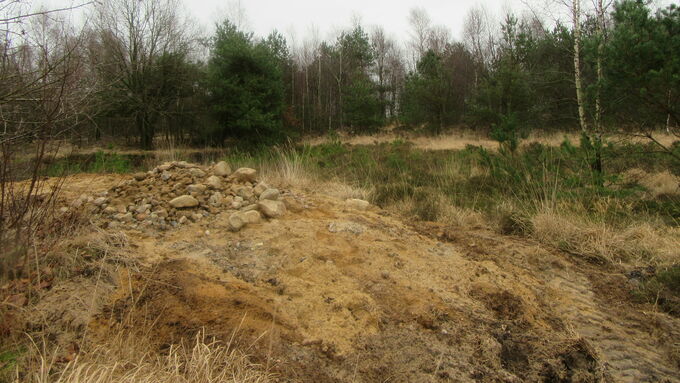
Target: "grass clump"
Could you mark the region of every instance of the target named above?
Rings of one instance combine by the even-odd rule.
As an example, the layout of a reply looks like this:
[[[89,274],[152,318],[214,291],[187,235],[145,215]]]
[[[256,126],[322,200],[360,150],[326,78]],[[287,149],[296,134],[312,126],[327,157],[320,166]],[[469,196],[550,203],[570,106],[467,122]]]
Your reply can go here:
[[[643,301],[657,305],[664,311],[676,316],[680,316],[680,265],[676,265],[660,270],[649,278],[641,282],[639,288],[634,292],[637,298]]]

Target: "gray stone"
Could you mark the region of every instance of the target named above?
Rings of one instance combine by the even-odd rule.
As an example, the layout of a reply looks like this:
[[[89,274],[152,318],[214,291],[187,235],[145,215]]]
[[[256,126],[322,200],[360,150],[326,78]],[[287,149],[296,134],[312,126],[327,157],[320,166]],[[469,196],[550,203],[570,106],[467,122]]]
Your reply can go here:
[[[207,186],[203,184],[194,184],[187,186],[187,191],[190,193],[196,193],[200,194],[206,191],[207,190]]]
[[[245,200],[249,200],[254,197],[253,191],[251,187],[244,186],[239,188],[236,192],[237,195]]]
[[[281,216],[286,213],[286,208],[284,203],[280,201],[267,200],[263,200],[258,203],[259,210],[268,218],[276,218]]]
[[[241,215],[242,219],[248,224],[255,224],[260,222],[261,220],[261,216],[259,212],[255,210],[249,210],[251,211],[242,212]]]
[[[242,213],[243,212],[246,212],[259,209],[257,204],[251,204],[246,206],[245,206],[241,208]]]
[[[220,178],[216,176],[210,176],[205,181],[208,186],[214,189],[221,189],[222,187],[222,183]]]
[[[263,182],[261,182],[255,186],[253,190],[254,194],[259,197],[261,194],[263,192],[269,188],[270,187]]]
[[[195,207],[199,205],[199,201],[195,198],[189,195],[184,195],[179,197],[178,197],[170,201],[170,205],[174,208],[188,208]]]
[[[246,224],[247,223],[244,219],[244,218],[242,214],[243,213],[237,212],[229,216],[228,221],[228,225],[231,231],[238,231],[242,229]]]
[[[171,179],[172,178],[172,174],[167,171],[163,171],[161,175],[161,178],[163,181],[167,181]]]
[[[224,200],[224,199],[223,195],[219,192],[215,192],[217,193],[212,194],[208,201],[211,206],[221,206]]]
[[[189,171],[192,176],[196,178],[201,178],[206,176],[206,173],[202,170],[198,168],[193,168]]]
[[[270,188],[261,193],[259,197],[260,200],[278,200],[280,196],[280,194],[279,190],[274,188]]]
[[[229,165],[225,162],[224,161],[220,161],[214,166],[213,170],[213,174],[217,176],[224,177],[229,176],[231,173],[231,169]]]

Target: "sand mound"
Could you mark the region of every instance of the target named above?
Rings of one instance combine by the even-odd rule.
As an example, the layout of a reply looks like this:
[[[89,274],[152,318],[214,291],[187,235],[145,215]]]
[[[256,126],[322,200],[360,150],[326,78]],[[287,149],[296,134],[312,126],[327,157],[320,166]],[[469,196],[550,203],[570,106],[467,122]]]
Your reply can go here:
[[[232,171],[221,164],[209,168],[173,162],[127,180],[103,193],[77,199],[82,206],[93,211],[96,224],[126,236],[126,244],[117,250],[117,275],[116,288],[100,304],[88,327],[94,338],[108,338],[113,328],[145,326],[161,352],[181,340],[193,339],[200,331],[228,342],[236,334],[241,348],[279,375],[281,381],[328,382],[518,382],[525,381],[596,382],[677,381],[678,370],[672,359],[674,334],[680,334],[679,320],[655,313],[653,322],[628,301],[615,298],[627,294],[627,279],[615,269],[603,271],[532,243],[525,243],[481,229],[467,230],[426,223],[408,223],[361,201],[348,201],[291,190],[278,190],[258,182],[253,169]],[[263,218],[235,225],[233,216],[257,211]],[[280,202],[285,213],[274,215],[262,201]],[[664,332],[659,334],[657,324],[663,323]]]

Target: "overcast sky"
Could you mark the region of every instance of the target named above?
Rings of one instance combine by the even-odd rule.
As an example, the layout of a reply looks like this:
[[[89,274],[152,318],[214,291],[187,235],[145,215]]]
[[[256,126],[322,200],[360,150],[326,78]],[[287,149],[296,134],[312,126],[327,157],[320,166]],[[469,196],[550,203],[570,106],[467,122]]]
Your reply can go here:
[[[422,0],[418,1],[384,0],[181,0],[188,12],[201,26],[207,32],[212,30],[215,23],[227,17],[235,17],[239,8],[243,10],[245,26],[260,36],[265,36],[275,29],[289,38],[294,37],[298,43],[316,30],[321,39],[333,38],[339,30],[351,26],[353,20],[358,18],[364,26],[382,25],[389,34],[404,42],[409,38],[408,14],[413,7],[420,7],[426,10],[434,24],[445,25],[450,31],[455,39],[461,39],[464,18],[470,8],[482,5],[491,14],[500,20],[509,9],[518,14],[529,11],[526,4],[531,4],[531,10],[548,19],[558,17],[555,12],[547,12],[545,5],[555,0]],[[62,6],[87,0],[42,0],[48,6]],[[657,4],[666,5],[678,0],[655,0]],[[590,0],[584,0],[584,4],[590,4]]]
[[[408,37],[408,14],[413,7],[421,7],[427,11],[434,24],[442,24],[448,27],[455,37],[460,36],[464,16],[469,9],[477,4],[484,4],[489,11],[500,14],[503,9],[511,7],[516,8],[522,7],[520,0],[423,0],[417,1],[377,0],[239,0],[226,1],[222,0],[204,0],[200,1],[184,0],[187,8],[204,23],[214,22],[217,18],[232,14],[239,3],[245,11],[249,27],[259,35],[267,35],[273,28],[288,36],[294,32],[298,38],[308,35],[313,28],[318,29],[322,38],[332,35],[336,30],[352,25],[352,20],[358,17],[365,26],[380,25],[397,37],[404,38]]]

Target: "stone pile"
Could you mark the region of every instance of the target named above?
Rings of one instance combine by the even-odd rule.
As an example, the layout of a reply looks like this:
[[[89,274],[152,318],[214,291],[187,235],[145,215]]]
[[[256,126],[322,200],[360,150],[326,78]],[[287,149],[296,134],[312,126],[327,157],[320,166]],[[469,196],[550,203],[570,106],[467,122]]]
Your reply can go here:
[[[282,217],[288,210],[299,211],[304,207],[291,193],[283,192],[257,180],[257,170],[249,168],[240,168],[233,171],[226,162],[220,162],[209,168],[181,161],[165,163],[148,172],[135,174],[133,178],[114,188],[95,197],[85,196],[74,202],[73,207],[88,206],[107,220],[109,226],[154,227],[161,229],[167,229],[191,222],[197,222],[214,215],[227,212],[229,229],[237,231],[249,224],[257,223],[263,219]]]

